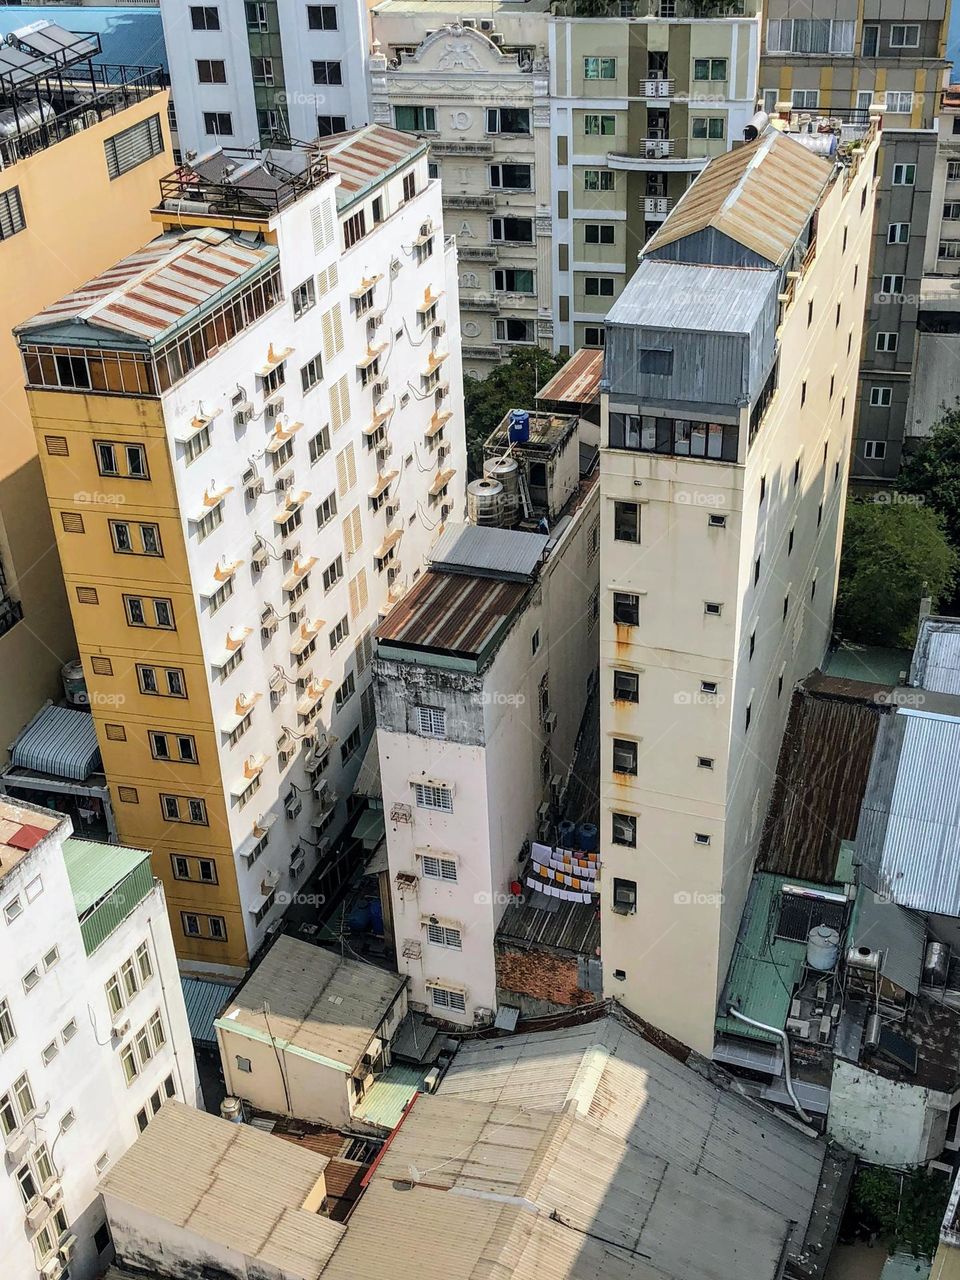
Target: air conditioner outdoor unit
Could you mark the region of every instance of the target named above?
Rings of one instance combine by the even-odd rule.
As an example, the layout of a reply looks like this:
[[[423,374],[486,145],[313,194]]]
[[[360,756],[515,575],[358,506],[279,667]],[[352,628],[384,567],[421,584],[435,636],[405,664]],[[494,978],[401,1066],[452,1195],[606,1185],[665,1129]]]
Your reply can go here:
[[[397,579],[400,573],[400,566],[392,566],[387,569],[387,578],[388,584],[392,585]]]
[[[473,18],[462,18],[460,25],[465,29],[476,29],[477,25],[477,20]]]
[[[486,32],[492,32],[495,28],[495,22],[490,19],[481,19],[479,24],[480,26],[480,30]]]
[[[57,1256],[44,1263],[40,1270],[40,1274],[43,1280],[57,1280],[64,1274],[64,1262]]]
[[[302,802],[299,795],[293,795],[285,800],[284,806],[285,812],[287,817],[292,819],[297,817],[300,813],[302,809]]]
[[[294,477],[292,473],[276,477],[275,482],[275,489],[280,492],[284,492],[290,488],[294,482]]]
[[[380,325],[383,319],[383,311],[375,311],[367,313],[367,323],[368,333],[372,335]]]
[[[543,802],[538,807],[537,812],[538,822],[544,822],[550,819],[551,806],[549,802]]]
[[[75,1252],[78,1240],[76,1235],[70,1234],[64,1238],[60,1245],[58,1252],[61,1260],[64,1264],[69,1263]]]
[[[430,236],[433,232],[433,225],[432,220],[426,220],[420,227],[419,234],[422,237]]]
[[[273,620],[275,620],[275,611],[273,606],[268,604],[262,611],[260,617],[260,621],[261,625],[267,625]]]
[[[257,544],[251,557],[251,564],[254,569],[261,571],[265,568],[269,561],[269,551],[261,544]]]
[[[614,909],[622,912],[631,911],[636,907],[636,890],[623,886],[619,886],[615,889],[614,900]]]
[[[372,395],[378,400],[386,395],[389,388],[389,379],[385,377],[372,384]]]
[[[43,1194],[43,1199],[50,1208],[54,1209],[62,1203],[63,1197],[63,1188],[61,1182],[55,1181]]]
[[[111,1031],[112,1036],[117,1039],[121,1039],[127,1035],[131,1029],[131,1021],[128,1019],[113,1025]]]
[[[385,507],[387,516],[391,518],[395,517],[400,511],[400,504],[397,500],[393,502],[388,502]]]
[[[306,615],[306,604],[291,612],[288,616],[291,623],[295,625],[303,621]]]
[[[261,638],[263,642],[268,641],[276,632],[278,628],[278,620],[274,618],[268,623],[261,626]]]
[[[36,1201],[26,1210],[25,1215],[27,1223],[32,1228],[38,1228],[50,1213],[50,1208],[46,1201],[38,1197]]]
[[[562,786],[563,779],[561,774],[553,774],[549,780],[549,784],[553,792],[559,792]]]
[[[503,45],[505,38],[502,33],[493,32],[490,35],[491,42],[498,46]]]
[[[288,565],[292,565],[300,553],[300,544],[296,543],[284,549],[282,555],[284,564]]]
[[[13,1131],[5,1137],[5,1151],[13,1163],[18,1163],[27,1152],[31,1143],[31,1135],[27,1130],[19,1129]]]
[[[551,711],[544,718],[544,727],[547,733],[551,733],[554,731],[557,725],[557,718],[556,713]]]
[[[443,444],[438,447],[437,452],[437,457],[438,461],[443,461],[449,454],[451,450],[450,444]]]
[[[241,482],[244,486],[253,483],[259,475],[255,467],[251,465],[242,473]]]
[[[257,477],[256,479],[245,485],[245,495],[248,500],[254,500],[264,492],[264,482],[261,477]]]
[[[444,335],[446,331],[446,322],[440,321],[433,325],[433,332],[435,336],[439,337]]]

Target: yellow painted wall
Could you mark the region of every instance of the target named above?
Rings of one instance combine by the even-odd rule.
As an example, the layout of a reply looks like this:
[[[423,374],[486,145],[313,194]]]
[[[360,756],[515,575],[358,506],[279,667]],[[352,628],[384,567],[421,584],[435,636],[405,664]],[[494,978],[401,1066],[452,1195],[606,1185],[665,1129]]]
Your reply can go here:
[[[204,663],[170,456],[159,400],[35,390],[28,393],[67,591],[121,842],[152,850],[154,872],[164,883],[175,945],[182,959],[242,967],[247,960],[243,923],[218,756],[218,731],[212,723],[207,668]],[[145,446],[149,480],[100,476],[93,441],[138,442]],[[108,523],[111,518],[159,524],[163,557],[115,553]],[[176,630],[128,626],[123,594],[171,599]],[[184,672],[187,698],[142,694],[136,672],[137,663],[180,668]],[[147,738],[149,730],[190,733],[195,737],[198,764],[154,760]],[[168,822],[161,808],[161,793],[204,798],[209,825]],[[185,937],[180,914],[184,910],[224,916],[228,930],[226,943]],[[214,859],[217,869],[217,885],[173,879],[171,857],[174,852]],[[68,457],[48,452],[47,436],[67,438]],[[110,659],[113,675],[97,674],[91,660],[94,655]],[[80,603],[78,588],[96,587],[97,604]],[[125,742],[108,736],[106,725],[123,726]],[[82,516],[83,532],[67,532],[63,515],[71,526]],[[121,788],[135,788],[136,803],[122,798]]]
[[[0,193],[18,187],[27,229],[0,242],[0,420],[4,426],[0,456],[0,549],[13,593],[21,600],[25,618],[0,640],[0,669],[7,675],[0,687],[0,761],[20,729],[47,698],[60,696],[59,667],[77,654],[26,401],[21,362],[11,328],[155,236],[148,209],[156,202],[158,179],[173,166],[170,150],[111,182],[107,174],[103,140],[153,114],[160,114],[166,143],[167,93],[155,96],[0,172]]]

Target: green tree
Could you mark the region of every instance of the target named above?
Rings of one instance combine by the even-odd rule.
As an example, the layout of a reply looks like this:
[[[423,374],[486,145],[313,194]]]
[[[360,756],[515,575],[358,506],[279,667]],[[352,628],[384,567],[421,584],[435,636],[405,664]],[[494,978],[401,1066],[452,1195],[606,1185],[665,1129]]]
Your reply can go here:
[[[912,648],[921,598],[931,596],[934,602],[949,596],[957,569],[957,555],[947,539],[941,517],[931,508],[897,494],[879,494],[871,500],[850,503],[847,507],[836,614],[836,629],[844,639],[860,643]]]
[[[898,483],[900,491],[921,497],[942,517],[948,537],[955,548],[960,549],[960,406],[945,411],[943,415],[913,453],[905,457]]]
[[[536,408],[536,393],[562,366],[565,361],[537,347],[515,347],[509,359],[500,363],[485,380],[464,379],[466,433],[470,477],[475,478],[482,473],[482,442],[499,424],[511,409],[522,408],[532,410]]]
[[[919,1169],[906,1173],[879,1166],[864,1166],[858,1171],[853,1187],[851,1201],[853,1210],[865,1226],[879,1235],[891,1251],[910,1252],[915,1257],[932,1257],[938,1245],[940,1225],[950,1192],[950,1183],[946,1177]]]

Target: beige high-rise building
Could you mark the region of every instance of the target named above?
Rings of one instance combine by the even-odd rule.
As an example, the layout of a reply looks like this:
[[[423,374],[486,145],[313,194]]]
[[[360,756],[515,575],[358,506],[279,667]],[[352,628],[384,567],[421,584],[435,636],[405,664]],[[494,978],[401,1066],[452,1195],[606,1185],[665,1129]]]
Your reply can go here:
[[[773,130],[709,164],[648,243],[637,271],[607,318],[601,473],[601,770],[602,940],[605,993],[701,1052],[711,1053],[717,999],[740,923],[794,681],[819,663],[829,640],[837,577],[877,174],[878,139],[872,124],[829,156],[835,134],[795,137]]]
[[[20,355],[11,332],[14,326],[152,237],[155,231],[149,215],[159,177],[171,167],[166,123],[167,101],[158,70],[98,67],[99,37],[74,34],[55,26],[13,37],[0,54],[0,414],[3,435],[0,453],[0,669],[5,676],[0,694],[0,758],[45,700],[60,695],[59,670],[77,651],[24,388]],[[37,93],[47,105],[41,122],[35,105],[24,105]]]

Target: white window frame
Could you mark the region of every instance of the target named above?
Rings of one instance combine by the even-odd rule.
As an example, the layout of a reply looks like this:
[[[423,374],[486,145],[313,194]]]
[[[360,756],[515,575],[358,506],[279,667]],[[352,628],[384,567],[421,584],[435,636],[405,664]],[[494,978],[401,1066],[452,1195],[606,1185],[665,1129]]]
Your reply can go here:
[[[870,390],[869,403],[871,407],[880,407],[885,408],[890,406],[892,402],[892,387],[888,386],[872,386]]]
[[[428,811],[445,812],[453,812],[453,790],[444,784],[414,783],[415,798],[417,807]]]
[[[416,706],[418,732],[419,736],[441,739],[446,739],[445,709],[428,706]]]
[[[458,879],[458,865],[456,860],[439,854],[431,854],[423,852],[418,855],[420,860],[421,868],[421,874],[424,878],[451,883],[456,883]]]

